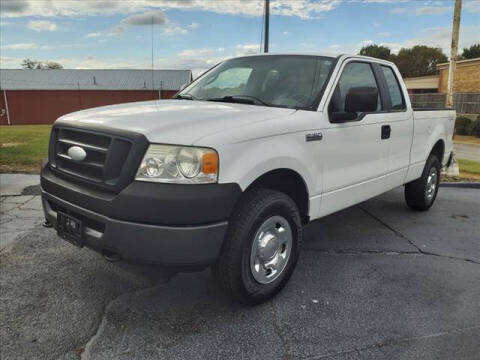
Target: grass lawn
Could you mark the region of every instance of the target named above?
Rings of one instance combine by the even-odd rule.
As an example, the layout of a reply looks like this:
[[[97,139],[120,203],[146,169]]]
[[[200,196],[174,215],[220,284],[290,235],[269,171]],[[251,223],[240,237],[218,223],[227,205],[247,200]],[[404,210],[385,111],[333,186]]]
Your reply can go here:
[[[455,135],[454,139],[454,143],[461,144],[466,144],[470,145],[473,144],[480,145],[480,137],[471,136],[463,135]]]
[[[51,126],[49,125],[20,125],[16,126],[0,126],[0,172],[16,172],[39,173],[41,162],[47,158],[48,144]],[[480,180],[480,163],[462,159],[458,159],[461,177]],[[463,141],[476,142],[480,143],[480,139],[468,136],[456,136],[456,140]]]
[[[480,162],[478,162],[462,159],[457,159],[459,166],[460,172],[463,173],[474,174],[480,177]]]
[[[39,173],[40,169],[40,165],[43,160],[47,158],[48,144],[51,125],[15,125],[13,126],[0,126],[0,172],[16,172]]]

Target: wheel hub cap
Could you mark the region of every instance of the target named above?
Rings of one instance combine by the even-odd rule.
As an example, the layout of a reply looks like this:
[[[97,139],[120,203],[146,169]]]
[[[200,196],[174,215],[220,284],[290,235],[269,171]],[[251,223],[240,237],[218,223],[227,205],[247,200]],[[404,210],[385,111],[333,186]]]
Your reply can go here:
[[[252,246],[250,261],[250,266],[252,274],[255,280],[260,283],[265,284],[271,283],[281,275],[286,266],[290,256],[292,245],[292,230],[287,220],[280,216],[274,216],[267,219],[260,227],[256,233]]]
[[[425,197],[427,201],[427,202],[431,202],[435,194],[438,179],[437,170],[434,166],[430,170],[427,180],[427,183],[425,193]]]

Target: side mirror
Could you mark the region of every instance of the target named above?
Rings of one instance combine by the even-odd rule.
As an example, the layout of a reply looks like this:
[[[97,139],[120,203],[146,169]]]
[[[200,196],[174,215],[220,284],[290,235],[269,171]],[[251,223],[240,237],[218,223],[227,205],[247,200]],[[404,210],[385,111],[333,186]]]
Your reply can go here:
[[[373,87],[351,87],[346,95],[345,102],[345,112],[349,113],[368,112],[372,112],[377,109],[378,101],[378,89]]]
[[[331,113],[330,120],[333,123],[341,123],[360,120],[357,115],[359,113],[373,112],[377,109],[378,101],[378,89],[373,87],[351,87],[345,97],[345,112],[335,112]]]
[[[342,123],[351,121],[355,121],[356,117],[357,119],[357,114],[353,112],[352,113],[346,112],[332,112],[331,115],[330,122],[333,123]]]

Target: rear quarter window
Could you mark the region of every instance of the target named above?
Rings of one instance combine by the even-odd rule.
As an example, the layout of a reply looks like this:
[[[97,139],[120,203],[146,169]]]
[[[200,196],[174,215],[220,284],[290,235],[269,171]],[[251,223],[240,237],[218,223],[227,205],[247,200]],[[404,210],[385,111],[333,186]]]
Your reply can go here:
[[[401,89],[397,78],[392,68],[391,67],[382,65],[381,68],[386,81],[389,92],[391,103],[391,110],[403,110],[406,108],[405,103]]]

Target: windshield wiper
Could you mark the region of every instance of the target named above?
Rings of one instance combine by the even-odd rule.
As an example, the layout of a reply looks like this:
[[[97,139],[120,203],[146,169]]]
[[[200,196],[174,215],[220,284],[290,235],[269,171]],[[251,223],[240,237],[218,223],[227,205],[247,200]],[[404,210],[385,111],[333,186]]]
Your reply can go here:
[[[229,102],[238,103],[255,104],[256,102],[261,104],[265,106],[275,106],[272,104],[268,103],[261,99],[257,97],[248,95],[231,95],[227,96],[215,98],[212,98],[202,99],[208,101]]]
[[[192,94],[186,93],[184,94],[178,94],[174,97],[177,99],[192,100],[196,100],[196,99]]]

